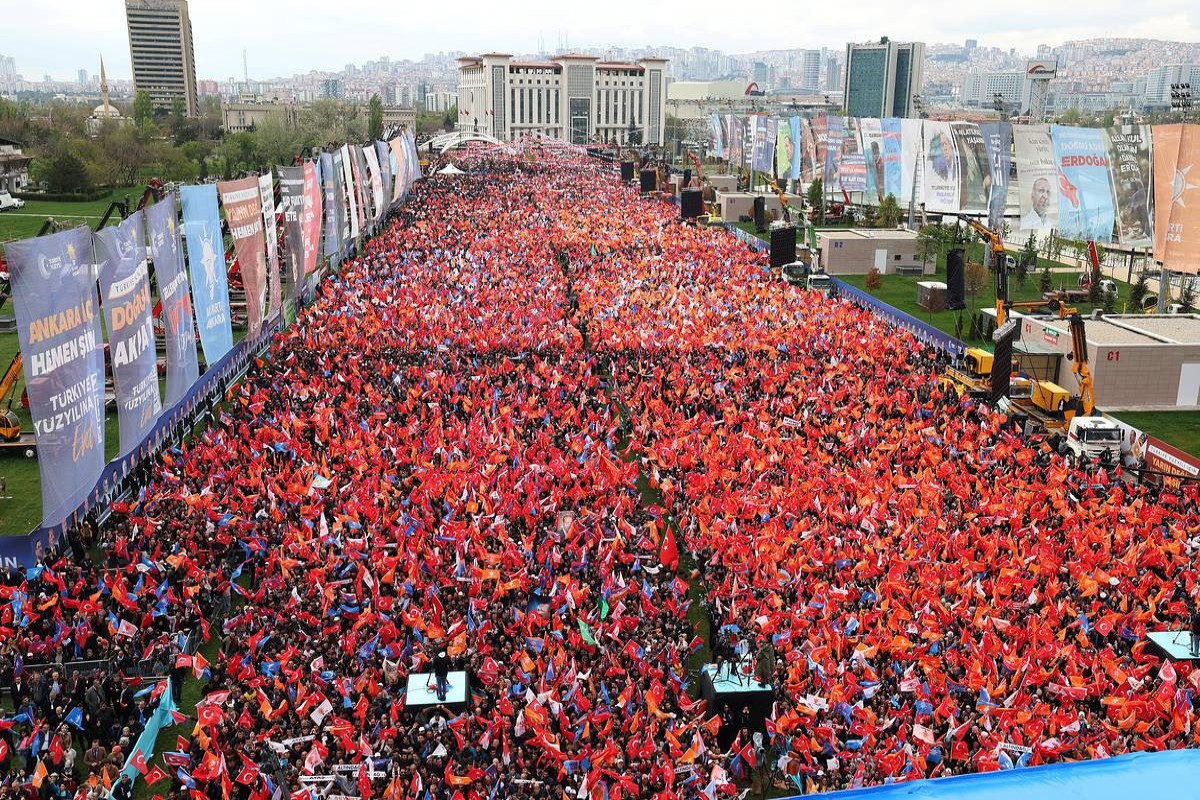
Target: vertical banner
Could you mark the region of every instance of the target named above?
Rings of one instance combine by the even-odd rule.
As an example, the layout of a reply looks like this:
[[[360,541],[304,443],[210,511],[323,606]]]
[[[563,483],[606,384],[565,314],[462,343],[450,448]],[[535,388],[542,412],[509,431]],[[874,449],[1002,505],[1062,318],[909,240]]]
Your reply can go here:
[[[407,165],[407,155],[403,140],[399,137],[391,140],[389,144],[395,164],[395,179],[393,189],[392,202],[394,206],[402,201],[406,193],[409,182],[409,171]]]
[[[1154,259],[1168,263],[1169,268],[1174,271],[1196,274],[1200,265],[1200,174],[1192,174],[1200,160],[1200,125],[1157,125],[1152,127],[1154,163],[1154,192],[1155,224]]]
[[[875,118],[863,118],[858,120],[860,141],[865,162],[867,202],[881,204],[885,196],[885,165],[883,151],[881,120]]]
[[[811,121],[807,118],[793,117],[793,136],[799,140],[799,152],[796,160],[793,165],[793,172],[798,171],[801,182],[807,184],[820,177],[817,166],[816,147]]]
[[[120,457],[126,455],[142,442],[153,426],[161,411],[151,299],[146,251],[143,212],[137,211],[116,226],[102,229],[93,236],[105,324],[108,332],[109,356],[117,401],[120,433]]]
[[[753,139],[754,143],[753,170],[769,173],[773,171],[774,159],[774,119],[756,114],[753,118],[755,127]]]
[[[256,337],[262,330],[266,306],[267,282],[260,187],[258,177],[251,176],[240,180],[217,183],[240,269],[245,297],[248,334],[250,338]]]
[[[775,157],[775,174],[778,180],[787,181],[792,177],[791,168],[795,151],[795,143],[792,136],[792,131],[790,120],[785,118],[776,120]]]
[[[391,165],[391,153],[388,143],[383,141],[375,141],[376,157],[380,167],[382,180],[382,191],[379,202],[379,214],[381,221],[390,206],[394,176]]]
[[[1147,125],[1126,125],[1108,128],[1105,132],[1120,240],[1123,245],[1130,247],[1150,247],[1153,242],[1153,212],[1151,127]]]
[[[964,213],[979,214],[987,212],[989,206],[990,186],[990,171],[987,150],[981,128],[973,122],[951,122],[951,127],[958,154],[960,181],[959,207]]]
[[[211,184],[181,187],[180,192],[189,268],[197,326],[206,362],[211,365],[220,360],[233,346],[226,266],[216,187]]]
[[[276,319],[282,310],[282,298],[278,244],[278,232],[276,224],[276,214],[272,174],[269,170],[266,174],[258,176],[264,235],[267,253],[268,287],[269,285],[267,319]]]
[[[960,189],[959,162],[950,123],[941,121],[925,121],[923,128],[924,140],[924,160],[923,164],[924,200],[926,210],[937,212],[958,212]]]
[[[1023,234],[1031,232],[1046,233],[1058,226],[1058,208],[1057,173],[1048,125],[1020,125],[1013,128],[1014,150],[1017,169],[1020,207],[1019,231]]]
[[[335,176],[340,174],[340,167],[334,167],[334,154],[322,152],[320,156],[321,166],[321,186],[324,198],[324,224],[325,228],[324,253],[331,256],[339,253],[343,241],[342,234],[342,207],[337,203],[338,197]]]
[[[302,275],[306,277],[316,271],[319,258],[322,226],[322,192],[316,163],[308,162],[304,166],[303,184],[304,194],[301,229],[303,240],[302,248],[303,256],[303,268]]]
[[[303,227],[305,194],[305,167],[278,167],[283,221],[283,234],[286,268],[284,274],[285,297],[289,300],[295,300],[305,277],[305,248]]]
[[[339,152],[341,164],[342,190],[348,208],[349,232],[349,239],[357,239],[360,231],[360,222],[357,203],[356,202],[352,172],[350,146],[344,144]]]
[[[1012,161],[1013,128],[1010,122],[986,123],[980,126],[980,131],[983,138],[988,166],[987,180],[988,190],[988,227],[994,231],[1000,231],[1003,224],[1007,202]]]
[[[722,128],[720,115],[713,113],[709,115],[709,153],[712,157],[720,159],[724,157],[724,138]]]
[[[161,306],[161,318],[166,348],[166,394],[164,405],[169,408],[174,406],[199,378],[194,317],[178,226],[177,201],[173,192],[152,205],[145,213],[153,263],[157,281]]]
[[[382,220],[386,209],[384,204],[382,175],[381,168],[374,145],[368,145],[363,151],[367,169],[366,173],[368,177],[368,186],[372,204],[373,220],[377,227]]]
[[[820,178],[825,185],[824,189],[828,191],[827,174],[825,169],[828,145],[828,118],[823,115],[819,115],[810,122],[813,137],[814,159],[814,174],[816,178]]]
[[[729,115],[730,142],[729,147],[729,166],[739,170],[744,164],[743,154],[745,142],[744,124],[742,119],[734,115]]]
[[[51,235],[6,244],[14,308],[33,425],[37,441],[44,527],[58,526],[83,503],[104,469],[104,365],[90,229],[82,227]]]
[[[903,191],[903,169],[904,153],[901,124],[899,118],[887,118],[880,120],[884,166],[884,182],[883,193],[884,197],[890,195],[902,203],[907,202],[907,197]]]
[[[847,192],[863,192],[867,191],[866,158],[862,150],[862,145],[857,124],[858,120],[854,118],[845,118],[843,122],[843,136],[841,152],[841,165],[840,172],[841,188]]]
[[[919,202],[923,202],[923,196],[920,173],[922,173],[924,145],[923,121],[919,119],[909,119],[905,118],[898,121],[901,135],[902,154],[900,168],[900,186],[901,194],[896,196],[902,207],[908,206],[914,198]]]
[[[373,235],[375,228],[372,201],[373,196],[370,184],[370,179],[367,173],[365,154],[363,148],[356,145],[351,148],[353,160],[353,173],[356,183],[355,187],[359,203],[361,224],[359,228]]]
[[[843,119],[839,117],[826,117],[826,145],[824,161],[824,191],[829,192],[841,189],[840,171],[841,167],[841,149],[844,136]]]
[[[1106,143],[1103,130],[1055,125],[1050,129],[1058,172],[1059,229],[1067,238],[1105,242],[1112,241],[1115,213]]]
[[[409,165],[411,172],[411,180],[410,185],[423,177],[418,154],[416,148],[415,135],[412,130],[406,131],[405,141],[408,149],[409,157]]]

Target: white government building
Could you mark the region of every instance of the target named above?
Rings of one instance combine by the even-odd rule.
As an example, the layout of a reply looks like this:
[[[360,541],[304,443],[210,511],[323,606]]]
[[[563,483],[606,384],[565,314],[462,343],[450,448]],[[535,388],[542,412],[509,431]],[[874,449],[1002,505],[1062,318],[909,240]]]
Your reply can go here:
[[[525,134],[539,134],[582,144],[597,141],[627,143],[631,127],[640,131],[642,144],[664,144],[667,59],[648,58],[632,63],[604,62],[593,56],[570,54],[543,61],[514,61],[510,54],[491,53],[480,56],[459,58],[458,123],[459,131],[484,133],[501,140],[511,140]]]

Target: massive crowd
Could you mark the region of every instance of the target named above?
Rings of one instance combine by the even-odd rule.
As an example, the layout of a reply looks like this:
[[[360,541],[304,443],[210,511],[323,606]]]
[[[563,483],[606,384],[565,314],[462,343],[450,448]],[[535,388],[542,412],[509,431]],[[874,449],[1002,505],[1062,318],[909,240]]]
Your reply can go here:
[[[938,381],[935,354],[851,304],[770,281],[764,258],[722,232],[679,225],[677,209],[619,184],[610,166],[567,155],[533,160],[477,157],[460,160],[470,174],[421,182],[397,219],[336,277],[236,388],[212,426],[182,449],[165,453],[138,495],[118,508],[91,553],[60,554],[0,581],[0,685],[10,685],[10,713],[0,721],[0,792],[6,800],[129,795],[116,774],[166,684],[137,674],[201,678],[204,697],[167,752],[135,765],[152,792],[178,800],[271,800],[330,795],[447,800],[505,797],[717,798],[761,762],[790,786],[817,790],[1190,745],[1200,671],[1165,663],[1147,649],[1146,629],[1179,622],[1196,587],[1197,497],[1194,489],[1159,493],[1088,465],[1073,469],[990,410],[946,393]],[[775,697],[763,754],[697,697],[693,654],[711,644],[698,636],[695,584],[714,630],[773,648]],[[406,704],[408,679],[439,663],[473,675],[466,708]],[[179,653],[185,633],[220,641],[216,657]],[[76,664],[105,658],[102,672]]]

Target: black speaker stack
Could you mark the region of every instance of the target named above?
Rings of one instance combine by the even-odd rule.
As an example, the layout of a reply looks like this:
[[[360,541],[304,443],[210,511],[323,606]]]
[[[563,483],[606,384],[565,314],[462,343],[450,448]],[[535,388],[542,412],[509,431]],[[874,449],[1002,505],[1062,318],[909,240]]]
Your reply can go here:
[[[1000,398],[1007,397],[1010,391],[1013,347],[1016,334],[1016,326],[1012,324],[1000,339],[996,340],[993,359],[992,372],[990,378],[990,402],[994,404],[999,402]]]
[[[640,192],[645,193],[655,191],[657,187],[657,171],[653,169],[642,169],[640,172]]]
[[[622,161],[620,164],[620,168],[621,180],[626,183],[633,181],[635,177],[635,163],[631,161]]]
[[[760,233],[766,231],[765,214],[765,198],[760,195],[753,198],[753,221],[757,232]]]
[[[949,251],[947,258],[947,291],[945,309],[950,310],[960,310],[966,307],[964,300],[965,287],[964,274],[964,251],[958,247]]]
[[[796,261],[796,228],[792,226],[783,226],[772,230],[770,234],[770,264],[772,269],[780,268],[785,265]]]
[[[699,189],[688,189],[686,188],[681,191],[680,200],[681,219],[695,219],[703,214],[703,205],[702,194]]]

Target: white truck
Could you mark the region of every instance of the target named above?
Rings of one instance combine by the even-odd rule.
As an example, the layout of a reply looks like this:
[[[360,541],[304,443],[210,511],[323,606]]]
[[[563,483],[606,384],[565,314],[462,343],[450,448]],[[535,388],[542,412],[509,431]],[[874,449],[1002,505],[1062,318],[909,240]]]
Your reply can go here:
[[[1090,461],[1097,459],[1109,464],[1120,464],[1123,433],[1121,427],[1111,419],[1101,416],[1080,416],[1071,417],[1059,447],[1060,453],[1075,461]]]
[[[15,198],[8,192],[0,192],[0,212],[12,209],[19,209],[25,207],[25,203],[22,199]]]

